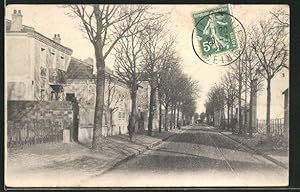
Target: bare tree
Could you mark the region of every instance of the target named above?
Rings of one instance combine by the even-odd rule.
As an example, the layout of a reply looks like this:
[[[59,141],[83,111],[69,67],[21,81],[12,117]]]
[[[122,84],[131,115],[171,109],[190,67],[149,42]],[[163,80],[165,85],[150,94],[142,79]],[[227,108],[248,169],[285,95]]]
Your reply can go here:
[[[115,49],[115,63],[114,67],[117,74],[120,78],[126,84],[130,91],[131,103],[131,112],[129,120],[128,129],[130,140],[132,140],[132,137],[135,131],[136,117],[136,107],[137,91],[141,82],[142,68],[141,60],[142,58],[143,41],[142,40],[140,30],[138,26],[136,26],[125,33],[129,37],[121,39],[118,45]]]
[[[242,120],[242,101],[243,83],[244,83],[243,81],[245,73],[244,72],[244,68],[242,54],[241,57],[238,58],[236,62],[231,65],[230,68],[232,72],[234,78],[237,82],[237,89],[238,107],[238,134],[242,135],[243,134],[245,133]]]
[[[172,51],[168,51],[166,55],[163,57],[161,62],[162,62],[159,68],[157,76],[157,86],[159,105],[159,133],[161,132],[162,128],[162,116],[163,116],[162,112],[163,100],[167,102],[164,104],[168,103],[166,98],[169,97],[170,94],[169,93],[170,87],[167,88],[167,84],[170,83],[168,78],[170,74],[170,70],[174,69],[176,64],[174,65],[171,64],[174,62],[175,55],[175,51],[173,49]],[[167,117],[165,115],[165,121]]]
[[[174,108],[177,109],[177,112],[174,109],[174,115],[176,113],[176,124],[179,129],[179,117],[180,109],[184,104],[188,100],[196,100],[196,98],[199,94],[198,95],[199,91],[198,82],[193,80],[192,78],[183,73],[177,77],[178,82],[176,84],[178,85],[175,87],[174,96],[174,102],[175,104]]]
[[[274,20],[275,24],[275,26],[282,27],[286,27],[287,29],[290,25],[289,18],[289,14],[285,9],[281,8],[274,10],[269,13],[272,15],[272,19]]]
[[[290,20],[289,18],[290,16],[286,9],[280,8],[279,9],[275,9],[269,13],[272,15],[272,19],[274,22],[275,23],[275,27],[284,28],[285,28],[289,30],[290,24]],[[286,65],[283,66],[284,68],[289,69],[289,66],[287,62]]]
[[[207,99],[205,104],[206,110],[207,115],[209,120],[211,116],[212,117],[213,125],[216,125],[215,116],[216,112],[220,114],[223,114],[224,110],[224,106],[226,101],[225,93],[223,87],[219,85],[215,84],[209,91],[207,95]]]
[[[164,32],[164,21],[158,21],[149,26],[143,31],[143,42],[144,40],[143,47],[143,59],[145,76],[145,80],[149,83],[150,87],[150,98],[149,107],[148,130],[148,135],[152,135],[153,124],[154,114],[154,109],[156,105],[155,101],[158,85],[159,71],[165,61],[164,57],[168,57],[168,52],[172,50],[172,47],[174,42],[174,38],[165,36],[167,35]]]
[[[182,107],[182,111],[184,118],[184,124],[190,124],[193,116],[195,114],[196,110],[196,102],[195,98],[189,97],[187,97],[184,101]]]
[[[230,126],[233,132],[233,114],[234,102],[237,96],[236,81],[233,76],[233,74],[229,71],[227,71],[221,79],[221,85],[224,90],[225,97],[226,101],[227,109],[227,127],[229,130]]]
[[[87,37],[93,46],[95,51],[97,75],[96,90],[96,99],[94,121],[93,138],[92,147],[95,148],[97,138],[102,135],[102,121],[104,105],[105,70],[105,61],[119,40],[123,38],[128,30],[135,26],[145,19],[144,16],[148,8],[147,6],[137,5],[128,6],[122,5],[99,5],[96,4],[92,5],[69,5],[67,6],[71,11],[72,16],[80,19],[81,26],[82,31]]]
[[[176,81],[175,80],[177,76],[181,71],[180,65],[179,62],[174,53],[169,55],[168,60],[169,61],[165,62],[159,73],[159,83],[159,96],[160,104],[161,102],[164,107],[165,111],[164,117],[165,115],[164,128],[167,132],[168,127],[167,125],[169,121],[168,111],[172,100],[172,95],[176,85]]]
[[[260,73],[259,72],[259,68],[260,66],[254,54],[254,50],[250,47],[247,47],[243,53],[244,57],[244,69],[245,76],[244,80],[245,90],[245,107],[247,106],[246,104],[248,101],[247,99],[248,89],[250,89],[249,106],[249,122],[245,121],[244,124],[245,127],[248,127],[249,136],[252,136],[253,130],[252,120],[253,116],[253,106],[256,93],[260,90],[261,90],[263,83],[263,79]],[[247,113],[246,109],[245,112],[244,116],[246,117]]]
[[[288,39],[288,34],[284,27],[278,27],[276,23],[272,20],[268,20],[266,21],[261,21],[257,27],[253,27],[254,35],[250,42],[250,44],[254,51],[254,53],[258,60],[261,66],[261,74],[267,82],[267,106],[266,121],[267,135],[270,135],[270,123],[271,101],[271,81],[274,76],[286,65],[288,54],[288,47],[287,43]]]

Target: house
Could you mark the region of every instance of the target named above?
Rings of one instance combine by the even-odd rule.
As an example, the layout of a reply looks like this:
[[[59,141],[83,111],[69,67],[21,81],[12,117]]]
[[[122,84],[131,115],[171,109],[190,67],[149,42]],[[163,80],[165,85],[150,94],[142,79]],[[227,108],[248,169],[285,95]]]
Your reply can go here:
[[[14,10],[12,16],[12,20],[6,20],[5,46],[6,77],[7,96],[8,100],[25,100],[29,101],[48,100],[63,100],[64,91],[63,86],[65,73],[71,59],[72,49],[65,46],[61,45],[61,38],[59,34],[54,35],[53,40],[39,33],[32,27],[27,26],[22,24],[22,14],[20,10]]]
[[[96,76],[93,72],[93,59],[89,58],[85,60],[80,60],[72,57],[66,73],[66,81],[64,88],[67,97],[75,97],[78,103],[79,107],[79,140],[82,141],[92,139],[92,133],[94,122],[94,118],[96,95]],[[106,68],[106,77],[104,99],[105,104],[103,116],[103,128],[102,132],[103,136],[107,136],[127,133],[128,118],[130,111],[130,100],[129,91],[124,83],[121,82],[113,73],[109,68]]]

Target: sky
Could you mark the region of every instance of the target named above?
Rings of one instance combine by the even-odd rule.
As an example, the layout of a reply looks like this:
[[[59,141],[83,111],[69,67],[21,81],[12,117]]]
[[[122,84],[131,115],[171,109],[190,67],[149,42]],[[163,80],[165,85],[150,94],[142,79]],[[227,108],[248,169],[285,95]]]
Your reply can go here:
[[[197,101],[197,112],[205,111],[204,104],[206,99],[206,95],[209,90],[214,84],[219,82],[222,75],[229,67],[208,65],[204,63],[197,57],[193,51],[191,41],[191,37],[194,26],[192,17],[192,13],[220,6],[216,4],[208,5],[209,4],[201,5],[194,4],[192,5],[152,5],[153,9],[158,12],[164,14],[169,18],[167,26],[169,32],[178,37],[175,44],[178,55],[181,57],[184,72],[191,76],[195,80],[199,82],[200,91]],[[47,37],[52,38],[54,34],[60,34],[62,45],[71,48],[73,52],[72,56],[82,60],[90,57],[94,58],[94,51],[92,46],[88,39],[84,38],[83,34],[79,29],[79,20],[71,18],[67,15],[68,9],[53,5],[8,5],[6,8],[6,18],[11,20],[11,15],[14,9],[21,10],[23,17],[23,24],[33,27],[40,33]],[[243,25],[247,30],[247,27],[257,23],[260,20],[267,17],[270,11],[280,7],[289,11],[288,5],[259,5],[231,5],[232,13]],[[272,93],[271,118],[283,118],[283,97],[282,92],[289,86],[289,72],[285,69],[274,77],[272,85]],[[257,115],[258,119],[265,119],[266,103],[266,91],[265,89],[258,93],[257,107],[258,113]],[[112,56],[106,62],[107,66],[113,69]]]

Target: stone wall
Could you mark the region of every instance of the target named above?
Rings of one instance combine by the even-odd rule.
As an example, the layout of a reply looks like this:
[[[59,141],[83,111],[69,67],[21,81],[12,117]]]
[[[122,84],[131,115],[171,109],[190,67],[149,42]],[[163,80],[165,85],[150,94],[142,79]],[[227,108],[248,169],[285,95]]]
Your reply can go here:
[[[72,103],[67,101],[52,101],[54,102],[46,101],[7,101],[7,141],[8,147],[13,147],[23,145],[28,145],[53,141],[62,141],[64,129],[72,129],[73,123],[73,114]]]

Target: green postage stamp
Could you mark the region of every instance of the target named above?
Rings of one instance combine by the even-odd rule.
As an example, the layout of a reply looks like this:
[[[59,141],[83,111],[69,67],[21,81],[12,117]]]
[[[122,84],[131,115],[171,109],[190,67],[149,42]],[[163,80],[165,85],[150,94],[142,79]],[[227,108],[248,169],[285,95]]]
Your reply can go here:
[[[214,9],[208,10],[201,12],[193,13],[193,16],[196,28],[197,33],[199,38],[198,43],[199,41],[201,51],[203,56],[207,57],[221,53],[224,53],[230,51],[234,51],[239,49],[239,47],[233,25],[232,17],[229,5],[224,5],[226,6],[221,6]]]

